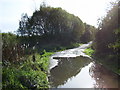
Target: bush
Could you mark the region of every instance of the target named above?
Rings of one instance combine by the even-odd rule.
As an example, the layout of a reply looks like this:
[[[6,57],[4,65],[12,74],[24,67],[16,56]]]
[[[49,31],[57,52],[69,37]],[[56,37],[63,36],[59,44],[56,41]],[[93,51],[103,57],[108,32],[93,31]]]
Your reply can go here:
[[[8,67],[6,66],[3,67],[2,80],[3,80],[2,85],[3,83],[3,88],[4,90],[8,90],[12,89],[12,90],[16,89],[17,90],[24,89],[26,90],[31,89],[35,89],[48,88],[49,86],[49,84],[47,80],[47,74],[49,62],[49,56],[54,53],[49,52],[49,53],[44,51],[44,54],[42,55],[36,54],[38,53],[34,54],[35,56],[35,61],[33,61],[33,55],[28,56],[27,60],[26,60],[21,64],[12,64],[9,66]]]
[[[92,55],[94,52],[94,50],[90,48],[88,48],[84,50],[84,54],[85,53],[90,56],[92,56]]]

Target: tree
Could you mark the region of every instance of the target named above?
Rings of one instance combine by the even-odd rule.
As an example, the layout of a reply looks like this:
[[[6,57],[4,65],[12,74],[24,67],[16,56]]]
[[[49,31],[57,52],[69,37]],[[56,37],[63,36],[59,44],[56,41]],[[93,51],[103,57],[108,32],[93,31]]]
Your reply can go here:
[[[11,33],[2,33],[2,39],[3,43],[2,50],[2,60],[3,64],[7,64],[7,62],[15,62],[21,60],[21,58],[24,54],[24,48],[20,46],[22,45],[19,44],[19,41],[16,35]]]
[[[28,16],[26,15],[23,16],[19,26],[18,32],[23,36],[27,35],[28,36],[43,36],[44,38],[53,39],[57,41],[65,42],[68,43],[72,41],[78,42],[80,38],[80,37],[84,32],[85,30],[83,22],[77,17],[72,14],[70,14],[64,10],[60,8],[58,8],[48,7],[44,5],[40,7],[40,10],[34,12],[32,16],[28,18]]]
[[[27,29],[28,21],[28,15],[26,14],[22,14],[21,17],[21,21],[19,21],[19,25],[18,34],[22,36],[24,36],[26,33],[29,34]]]
[[[85,28],[85,32],[84,33],[80,38],[80,39],[82,43],[86,43],[90,41],[94,40],[96,32],[96,28],[95,27],[88,24],[84,23]]]
[[[83,22],[77,17],[74,19],[73,26],[73,39],[76,41],[80,41],[80,38],[83,33],[84,33],[85,29]]]
[[[117,39],[117,35],[115,33],[119,26],[118,21],[120,18],[118,18],[118,13],[119,15],[118,9],[119,11],[118,4],[119,3],[114,3],[112,7],[107,13],[106,17],[105,17],[102,19],[100,25],[99,23],[98,31],[96,35],[95,44],[96,42],[95,48],[96,50],[96,54],[103,54],[108,53],[106,54],[110,53],[109,54],[114,52],[115,53],[113,48],[110,48],[109,46],[114,43],[115,43]]]
[[[108,67],[108,68],[117,73],[120,74],[120,66],[118,66],[118,63],[120,63],[120,53],[118,52],[120,49],[120,38],[119,40],[120,34],[120,23],[119,25],[120,21],[119,23],[120,19],[120,2],[115,2],[117,3],[112,3],[112,6],[110,10],[108,10],[107,15],[103,18],[99,24],[98,31],[96,34],[94,43],[93,46],[94,44],[95,53],[95,57],[100,59],[101,62],[102,60],[102,63]]]

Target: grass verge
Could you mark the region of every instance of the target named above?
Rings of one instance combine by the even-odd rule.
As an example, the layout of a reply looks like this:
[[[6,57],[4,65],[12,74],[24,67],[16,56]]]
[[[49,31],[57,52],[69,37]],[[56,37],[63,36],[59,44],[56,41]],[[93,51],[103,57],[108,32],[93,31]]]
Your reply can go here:
[[[47,79],[47,75],[49,62],[49,56],[53,54],[52,52],[44,52],[44,54],[43,55],[37,54],[39,53],[34,54],[35,58],[35,61],[33,61],[33,55],[29,55],[27,58],[27,60],[18,64],[12,64],[8,66],[3,66],[2,81],[2,86],[3,90],[18,90],[25,89],[23,90],[36,89],[34,90],[38,89],[38,90],[42,88],[45,89],[45,88],[49,88],[49,84]]]
[[[92,56],[92,55],[94,52],[94,50],[90,48],[88,48],[84,50],[84,53],[90,56]]]
[[[119,75],[120,75],[120,69],[118,67],[118,58],[116,57],[113,56],[115,55],[106,55],[102,57],[99,57],[99,58],[93,55],[94,54],[94,50],[90,48],[88,48],[84,50],[84,54],[85,53],[90,56],[93,57],[96,62],[101,64],[105,66],[103,67],[105,67],[109,70],[110,70],[115,73]],[[113,61],[114,58],[114,63]]]
[[[104,64],[104,68],[105,67],[109,70],[119,75],[120,75],[120,70],[118,62],[118,59],[115,57],[114,56],[112,60],[109,56],[108,54],[108,56],[104,56],[104,59],[103,57],[99,58],[98,57],[94,57],[96,61],[97,62],[102,64],[103,66]],[[113,62],[113,60],[114,60],[114,61]]]

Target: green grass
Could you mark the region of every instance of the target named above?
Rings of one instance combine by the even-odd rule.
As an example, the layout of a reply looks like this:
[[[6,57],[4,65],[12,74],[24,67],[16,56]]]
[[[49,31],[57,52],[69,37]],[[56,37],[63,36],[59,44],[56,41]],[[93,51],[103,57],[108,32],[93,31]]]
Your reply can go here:
[[[36,60],[37,61],[33,62],[32,57],[34,55],[29,55],[26,61],[25,61],[21,64],[14,64],[13,66],[13,64],[7,67],[4,66],[3,69],[2,78],[3,76],[2,84],[3,90],[19,90],[23,89],[25,90],[34,89],[49,88],[49,83],[47,79],[47,75],[49,62],[49,56],[53,54],[52,52],[44,52],[44,54],[43,55],[39,55],[38,53],[35,54],[35,58]]]
[[[109,70],[110,70],[115,73],[120,75],[120,69],[118,69],[118,65],[116,63],[109,61],[107,61],[102,59],[98,59],[96,60],[99,64],[100,62],[103,66],[104,64],[104,68],[105,67]]]
[[[120,69],[118,67],[118,60],[117,62],[118,58],[116,57],[113,56],[115,55],[106,55],[104,56],[103,54],[103,57],[97,57],[93,56],[94,50],[90,49],[92,48],[88,48],[84,50],[84,54],[85,53],[90,56],[92,56],[95,60],[97,62],[102,64],[103,66],[104,64],[104,68],[105,67],[109,70],[113,71],[115,73],[120,75]],[[114,61],[113,62],[113,60],[114,60]]]
[[[84,50],[84,54],[85,53],[90,56],[92,56],[92,55],[94,52],[94,50],[90,48],[88,48]]]
[[[117,67],[119,67],[118,63],[118,59],[116,57],[112,57],[111,59],[111,55],[107,55],[109,56],[104,56],[100,58],[101,57],[97,58],[99,57],[95,57],[96,62],[101,63],[103,66],[104,64],[104,68],[105,67],[109,70],[110,70],[115,73],[120,75],[120,69]],[[113,60],[114,60],[114,61],[113,62]]]
[[[43,51],[45,49],[47,51],[53,52],[62,51],[68,49],[70,49],[78,47],[82,45],[81,43],[72,43],[68,45],[52,44],[49,44],[41,46],[41,47],[39,51]],[[29,50],[28,49],[28,51],[29,51]]]

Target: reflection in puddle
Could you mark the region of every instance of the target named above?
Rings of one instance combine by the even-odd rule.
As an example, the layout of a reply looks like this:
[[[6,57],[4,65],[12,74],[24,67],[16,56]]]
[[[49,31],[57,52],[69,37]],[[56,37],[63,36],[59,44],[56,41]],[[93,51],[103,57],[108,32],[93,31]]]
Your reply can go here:
[[[76,75],[80,72],[83,67],[87,66],[90,62],[90,60],[88,58],[78,57],[74,59],[61,59],[58,64],[57,66],[50,70],[50,74],[51,74],[50,80],[52,83],[51,87],[52,86],[53,87],[57,87],[61,85],[63,85],[70,81],[74,78],[75,78]]]
[[[51,83],[51,87],[58,88],[118,88],[118,76],[113,74],[100,65],[93,62],[88,58],[81,57],[77,57],[73,59],[59,59],[58,65],[51,69],[50,71],[50,75],[49,80]]]
[[[93,66],[90,67],[90,76],[95,79],[96,83],[95,82],[94,88],[117,88],[120,86],[118,85],[119,83],[118,84],[119,76],[115,74],[110,71],[106,70],[102,65],[95,63],[91,65]]]

